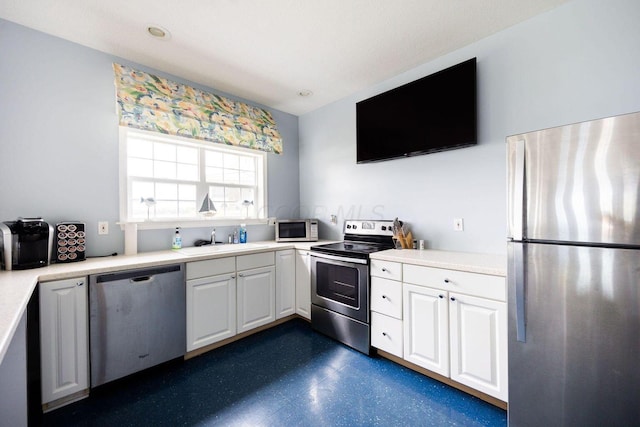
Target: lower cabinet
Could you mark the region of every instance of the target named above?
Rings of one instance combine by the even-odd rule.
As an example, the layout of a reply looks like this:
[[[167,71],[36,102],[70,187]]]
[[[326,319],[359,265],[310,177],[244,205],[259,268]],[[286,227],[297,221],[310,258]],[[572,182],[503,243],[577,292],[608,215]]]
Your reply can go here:
[[[409,265],[405,264],[403,270],[404,359],[460,383],[506,402],[508,398],[507,373],[507,324],[506,285],[503,277]]]
[[[296,257],[294,249],[276,251],[276,273],[275,306],[276,320],[296,313]]]
[[[88,336],[88,300],[87,281],[86,277],[47,282],[39,283],[40,299],[40,328],[41,362],[42,400],[43,405],[88,389],[89,385]]]
[[[297,314],[309,320],[311,317],[310,313],[311,295],[311,275],[310,252],[307,250],[296,250],[295,269],[295,292],[296,306],[295,310]]]
[[[403,288],[404,316],[404,358],[409,361],[444,376],[449,376],[449,324],[447,292],[425,287],[404,283]]]
[[[266,252],[255,254],[238,256],[236,260],[237,274],[237,328],[238,334],[275,321],[275,252]]]
[[[235,257],[228,257],[187,263],[186,267],[187,335],[187,351],[191,351],[236,335],[236,288]]]

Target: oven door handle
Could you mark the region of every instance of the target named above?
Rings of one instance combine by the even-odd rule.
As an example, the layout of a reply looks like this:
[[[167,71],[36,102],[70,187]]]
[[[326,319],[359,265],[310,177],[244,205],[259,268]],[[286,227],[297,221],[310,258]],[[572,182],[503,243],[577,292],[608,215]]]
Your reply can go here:
[[[344,257],[315,252],[311,251],[310,254],[315,257],[325,259],[343,262],[355,263],[360,264],[364,264],[364,265],[368,264],[368,260],[364,259],[356,258]]]

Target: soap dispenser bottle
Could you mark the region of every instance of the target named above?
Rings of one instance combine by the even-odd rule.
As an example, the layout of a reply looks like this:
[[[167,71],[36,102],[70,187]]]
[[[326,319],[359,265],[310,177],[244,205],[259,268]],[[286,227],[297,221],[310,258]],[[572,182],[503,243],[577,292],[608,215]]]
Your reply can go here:
[[[242,245],[242,243],[247,243],[247,235],[246,224],[240,224],[239,241]]]
[[[179,229],[181,227],[176,227],[175,232],[172,243],[172,249],[181,249],[182,245],[182,238],[180,234]]]

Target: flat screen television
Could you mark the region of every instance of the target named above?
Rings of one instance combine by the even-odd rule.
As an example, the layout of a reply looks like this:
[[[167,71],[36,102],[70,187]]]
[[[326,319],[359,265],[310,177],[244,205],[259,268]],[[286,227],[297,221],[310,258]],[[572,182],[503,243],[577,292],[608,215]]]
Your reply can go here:
[[[362,101],[356,104],[357,150],[357,163],[371,162],[431,153],[471,146],[477,144],[477,103],[476,80],[476,57],[464,62]]]

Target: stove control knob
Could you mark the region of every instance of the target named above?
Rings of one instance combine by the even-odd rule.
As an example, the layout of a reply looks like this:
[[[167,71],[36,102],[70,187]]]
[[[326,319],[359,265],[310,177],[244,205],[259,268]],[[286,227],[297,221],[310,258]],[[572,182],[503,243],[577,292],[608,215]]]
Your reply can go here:
[[[351,225],[347,225],[346,228],[349,229],[351,228]]]
[[[353,229],[357,229],[357,225],[353,225]]]

